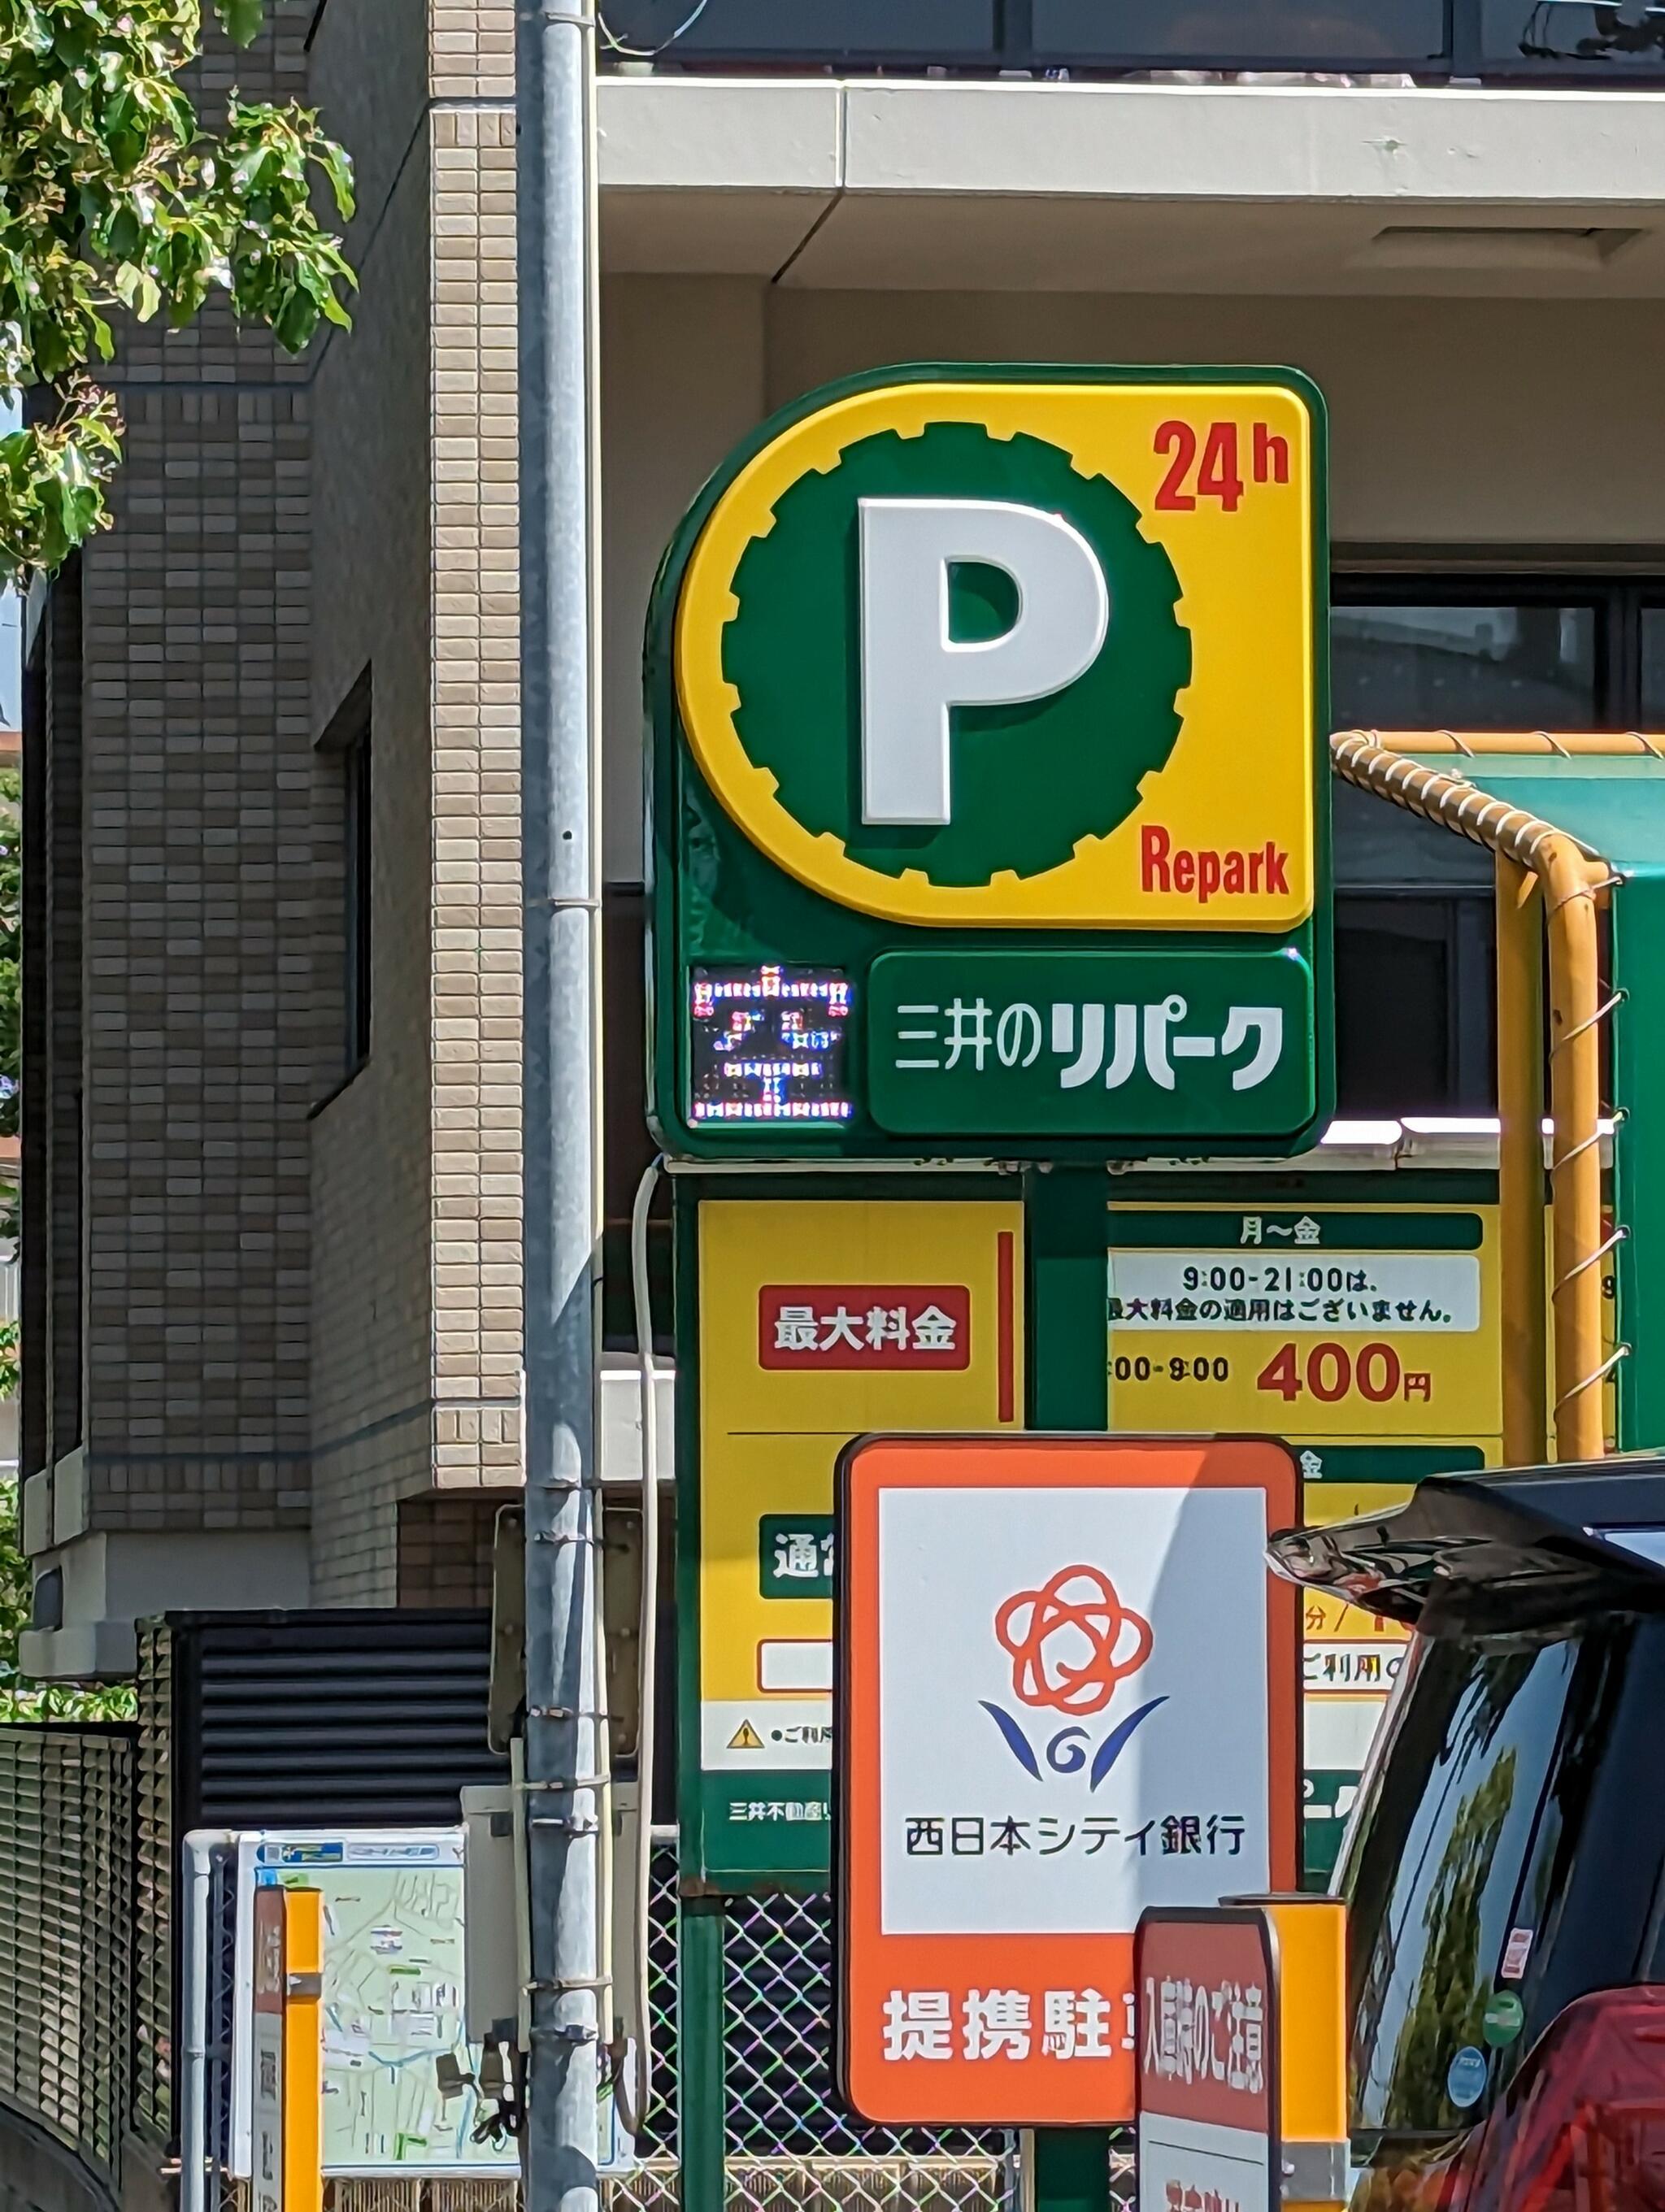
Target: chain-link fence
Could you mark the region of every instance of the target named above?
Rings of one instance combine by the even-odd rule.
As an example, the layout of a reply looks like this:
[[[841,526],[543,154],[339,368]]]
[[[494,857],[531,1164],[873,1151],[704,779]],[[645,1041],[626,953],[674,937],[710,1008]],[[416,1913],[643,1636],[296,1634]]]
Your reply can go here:
[[[724,1905],[722,2034],[725,2177],[729,2212],[1004,2212],[1015,2194],[1014,2139],[1001,2132],[896,2130],[866,2126],[849,2117],[833,2088],[831,2038],[831,1899],[823,1894],[730,1899]],[[650,2007],[654,2025],[655,2076],[639,2169],[604,2185],[611,2212],[670,2212],[680,2203],[677,2047],[678,1901],[675,1854],[666,1847],[655,1855],[650,1938]],[[1112,2203],[1125,2206],[1133,2195],[1128,2143],[1118,2137],[1112,2156]]]
[[[830,1999],[831,1899],[825,1895],[730,1899],[724,1906],[722,2035],[725,2179],[731,2212],[997,2212],[1007,2196],[1007,2139],[1002,2136],[898,2134],[853,2121],[836,2096],[831,2073]],[[609,2212],[671,2212],[681,2203],[678,2148],[683,2117],[678,2108],[678,1894],[675,1851],[667,1847],[655,1853],[651,1914],[649,1999],[654,2043],[654,2086],[635,2172],[605,2183]]]

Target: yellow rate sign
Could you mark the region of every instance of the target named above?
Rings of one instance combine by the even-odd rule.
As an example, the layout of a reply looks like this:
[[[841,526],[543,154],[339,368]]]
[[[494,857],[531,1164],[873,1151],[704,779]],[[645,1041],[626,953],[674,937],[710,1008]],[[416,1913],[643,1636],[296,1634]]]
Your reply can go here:
[[[833,1475],[840,1449],[864,1431],[1000,1430],[1024,1425],[1023,1207],[1017,1202],[860,1200],[798,1201],[711,1199],[699,1204],[699,1668],[701,1768],[708,1774],[759,1778],[772,1770],[827,1770],[831,1761]]]
[[[989,927],[1283,932],[1302,924],[1318,900],[1315,793],[1322,405],[1314,389],[1289,371],[946,372],[902,371],[842,391],[783,426],[744,463],[717,498],[687,562],[674,623],[678,708],[695,762],[731,818],[773,862],[829,900],[892,921]],[[858,804],[843,787],[853,741]]]
[[[1109,1400],[1113,1427],[1407,1440],[1491,1437],[1502,1428],[1496,1207],[1357,1206],[1232,1209],[1200,1206],[1110,1212],[1109,1274]]]

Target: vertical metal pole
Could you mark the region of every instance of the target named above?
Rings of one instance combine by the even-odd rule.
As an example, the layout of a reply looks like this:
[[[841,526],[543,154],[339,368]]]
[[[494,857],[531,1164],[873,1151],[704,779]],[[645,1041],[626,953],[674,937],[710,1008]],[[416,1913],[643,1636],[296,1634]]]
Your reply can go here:
[[[1501,1279],[1503,1453],[1506,1466],[1534,1465],[1547,1458],[1548,1400],[1548,1297],[1543,1139],[1544,1071],[1542,902],[1534,872],[1501,852],[1496,854],[1497,1090],[1499,1120],[1499,1251]]]
[[[1665,973],[1656,951],[1665,941],[1665,880],[1640,871],[1612,895],[1613,985],[1625,994],[1613,1036],[1613,1100],[1620,1113],[1615,1136],[1614,1191],[1617,1217],[1627,1231],[1616,1250],[1618,1287],[1615,1338],[1635,1345],[1662,1340],[1651,1324],[1665,1292],[1665,1152],[1655,1139],[1655,1111],[1665,1097]],[[1665,1438],[1665,1363],[1638,1358],[1633,1351],[1619,1363],[1618,1449],[1649,1448]]]
[[[596,236],[594,197],[594,24],[583,0],[521,0],[517,11],[519,451],[525,938],[523,1075],[526,1417],[526,1714],[525,1757],[531,1980],[526,2130],[523,2143],[527,2212],[594,2212],[598,2203],[599,1972],[598,1872],[602,1687],[595,1668],[597,1308],[600,1224],[599,1078],[599,866],[596,766]]]
[[[726,2191],[725,2136],[724,1977],[725,1923],[720,1899],[684,1899],[679,1911],[678,1978],[678,2135],[684,2212],[724,2212]]]
[[[1109,1425],[1109,1368],[1106,1319],[1109,1178],[1103,1170],[1054,1167],[1029,1179],[1026,1245],[1030,1257],[1029,1422],[1036,1430],[1103,1431]],[[1025,2134],[1024,2212],[1109,2212],[1109,2135],[1104,2128],[1046,2128]]]

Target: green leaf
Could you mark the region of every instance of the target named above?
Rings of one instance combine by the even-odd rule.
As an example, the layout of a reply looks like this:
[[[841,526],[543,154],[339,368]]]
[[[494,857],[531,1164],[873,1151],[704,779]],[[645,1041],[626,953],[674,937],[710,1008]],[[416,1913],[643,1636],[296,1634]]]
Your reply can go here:
[[[115,404],[85,376],[115,345],[107,315],[114,301],[141,322],[163,313],[177,326],[193,320],[212,288],[228,289],[235,313],[268,326],[290,351],[304,348],[321,319],[343,325],[354,278],[321,212],[349,220],[354,208],[352,163],[308,107],[229,97],[222,125],[204,127],[188,88],[203,46],[197,0],[0,0],[0,388],[58,392],[60,412],[0,437],[0,584],[53,565],[108,520],[104,489],[121,455]],[[264,0],[214,0],[218,21],[240,45],[254,39],[264,22]],[[0,1134],[8,1108],[0,1083]]]
[[[355,212],[355,201],[354,172],[351,158],[343,149],[330,142],[322,142],[318,149],[318,158],[331,184],[337,211],[344,221],[350,221]]]
[[[259,33],[264,14],[263,0],[216,0],[216,12],[231,40],[240,48],[249,46]]]
[[[298,287],[293,291],[275,320],[273,326],[276,337],[287,351],[295,355],[303,350],[315,331],[319,317],[319,303]]]

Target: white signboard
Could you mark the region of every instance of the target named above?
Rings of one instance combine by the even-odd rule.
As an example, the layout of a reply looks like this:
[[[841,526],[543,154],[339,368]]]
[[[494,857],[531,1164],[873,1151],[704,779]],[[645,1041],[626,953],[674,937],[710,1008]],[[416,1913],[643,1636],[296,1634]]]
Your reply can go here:
[[[1218,2208],[1218,2212],[1272,2212],[1267,2137],[1235,2128],[1166,2116],[1142,2115],[1139,2132],[1139,2207],[1157,2212]]]
[[[1282,2163],[1276,2148],[1278,2101],[1274,2085],[1278,1989],[1270,1927],[1261,1912],[1252,1909],[1152,1916],[1141,1923],[1137,1953],[1139,2072],[1137,2212],[1269,2212],[1279,2201],[1273,2179]]]
[[[1146,1904],[1212,1904],[1224,1891],[1261,1892],[1270,1884],[1266,1509],[1260,1489],[1036,1489],[1014,1516],[1009,1493],[893,1488],[880,1499],[884,1929],[888,1934],[1130,1932]],[[1072,1697],[1070,1670],[1089,1669]]]
[[[1115,1331],[1163,1330],[1188,1326],[1207,1331],[1263,1331],[1270,1327],[1364,1333],[1465,1333],[1480,1326],[1481,1269],[1478,1254],[1315,1249],[1289,1252],[1118,1249],[1109,1255],[1110,1318]]]

